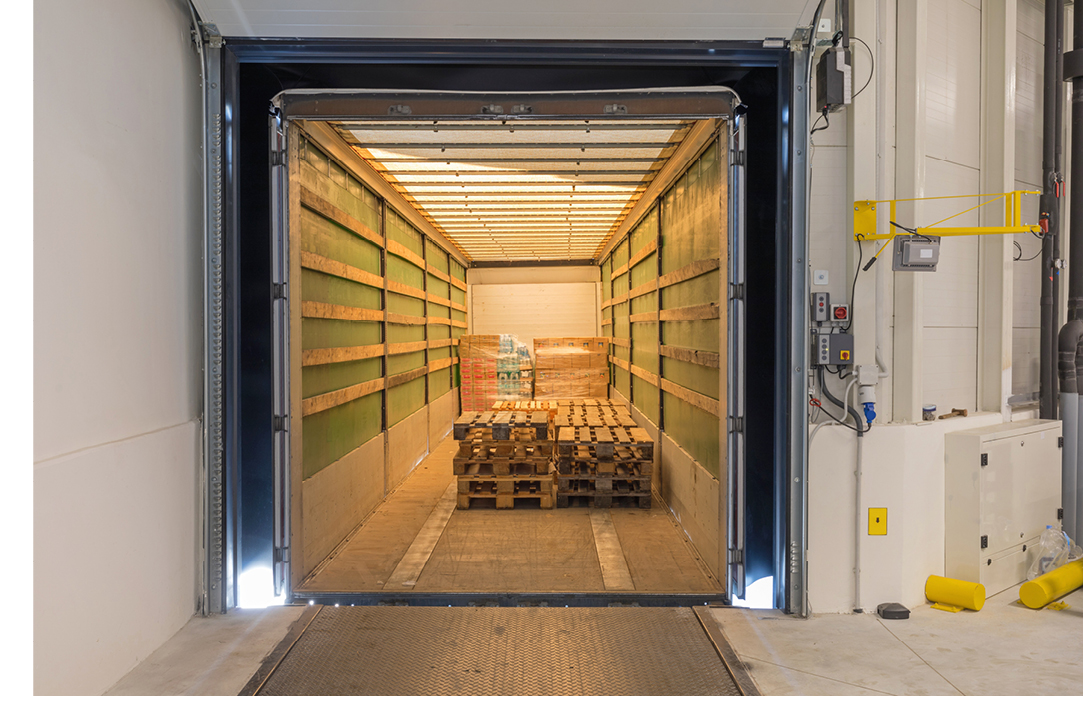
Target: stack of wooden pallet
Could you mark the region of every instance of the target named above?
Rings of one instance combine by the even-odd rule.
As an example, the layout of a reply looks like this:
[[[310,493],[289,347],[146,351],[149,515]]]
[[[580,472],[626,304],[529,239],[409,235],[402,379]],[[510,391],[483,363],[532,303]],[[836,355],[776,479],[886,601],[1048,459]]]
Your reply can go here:
[[[541,411],[547,412],[551,418],[555,418],[559,409],[559,405],[557,401],[497,401],[492,406],[492,411],[496,412],[507,411],[524,411],[528,412]]]
[[[604,400],[592,399],[561,404],[554,422],[556,437],[557,507],[582,506],[601,507],[624,506],[650,508],[653,467],[654,443],[649,434],[632,420],[625,405]]]
[[[513,508],[537,499],[539,508],[548,509],[554,506],[556,489],[552,460],[554,445],[550,415],[547,410],[463,413],[453,425],[453,438],[459,442],[459,449],[453,461],[453,471],[457,478],[457,508],[468,509],[476,499],[495,499],[496,508]]]

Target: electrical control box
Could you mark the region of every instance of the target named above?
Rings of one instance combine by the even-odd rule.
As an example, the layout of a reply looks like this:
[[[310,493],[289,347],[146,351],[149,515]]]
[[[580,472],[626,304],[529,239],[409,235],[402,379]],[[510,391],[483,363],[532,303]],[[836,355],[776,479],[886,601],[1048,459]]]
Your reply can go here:
[[[853,350],[854,346],[853,335],[848,333],[818,333],[813,335],[814,342],[812,352],[812,362],[816,365],[853,365]]]
[[[851,64],[850,51],[840,47],[831,47],[822,54],[817,65],[817,80],[816,85],[817,103],[816,108],[819,113],[826,109],[830,112],[851,102],[852,87],[851,82]]]
[[[812,314],[812,322],[825,322],[829,320],[829,310],[830,300],[829,293],[825,292],[815,292],[811,294]]]
[[[1061,498],[1061,421],[1032,419],[953,432],[945,434],[945,572],[947,577],[983,584],[989,597],[1027,579],[1026,572],[1040,552],[1040,535],[1047,525],[1057,525]]]
[[[939,257],[941,237],[932,236],[898,235],[894,239],[892,268],[897,271],[935,272]]]
[[[831,307],[830,320],[838,322],[848,322],[850,318],[850,313],[848,304],[833,304]]]

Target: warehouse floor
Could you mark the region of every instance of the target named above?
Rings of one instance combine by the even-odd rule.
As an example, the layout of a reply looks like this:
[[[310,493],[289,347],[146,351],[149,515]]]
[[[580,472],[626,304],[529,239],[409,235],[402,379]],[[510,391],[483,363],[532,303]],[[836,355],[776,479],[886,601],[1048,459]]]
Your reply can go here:
[[[763,695],[999,695],[1083,695],[1083,588],[1061,599],[1069,608],[1033,610],[1020,605],[1018,585],[988,599],[981,612],[950,613],[933,609],[929,603],[912,609],[909,620],[882,620],[876,615],[815,615],[806,621],[774,611],[729,608],[711,610]]]
[[[1018,606],[1018,586],[989,599],[981,612],[944,613],[925,605],[913,609],[908,621],[883,621],[874,615],[817,615],[805,621],[772,611],[723,608],[710,611],[761,693],[766,696],[931,695],[1083,695],[1083,589],[1063,598],[1069,609],[1035,611]],[[192,618],[187,625],[116,684],[106,695],[231,695],[238,694],[307,607],[291,606],[254,610],[234,610],[224,616]]]
[[[596,509],[584,508],[542,509],[535,507],[504,509],[486,508],[454,509],[455,495],[451,461],[458,445],[449,435],[370,516],[337,553],[314,572],[298,589],[301,593],[399,591],[442,592],[566,592],[722,593],[719,585],[696,556],[695,550],[657,497],[649,510],[630,508]]]

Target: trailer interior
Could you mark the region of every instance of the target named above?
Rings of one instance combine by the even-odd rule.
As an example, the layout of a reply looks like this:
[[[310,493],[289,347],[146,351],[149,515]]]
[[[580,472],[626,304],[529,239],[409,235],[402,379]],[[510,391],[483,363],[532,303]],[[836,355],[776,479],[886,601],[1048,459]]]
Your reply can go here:
[[[281,441],[281,509],[282,586],[294,599],[343,602],[359,595],[509,594],[648,594],[701,602],[726,600],[727,584],[743,583],[730,549],[744,550],[728,526],[734,522],[740,439],[726,429],[728,374],[739,370],[728,289],[741,275],[739,224],[731,223],[731,157],[743,147],[732,111],[712,117],[674,118],[654,110],[626,120],[617,103],[591,94],[527,98],[509,114],[493,103],[460,117],[449,105],[473,99],[421,99],[391,107],[391,118],[316,120],[318,102],[304,95],[284,99],[274,134],[282,236],[280,370],[287,373],[282,399],[289,439]],[[474,329],[470,274],[476,267],[564,263],[593,275],[586,299],[555,283],[554,312],[570,315],[585,304],[596,318],[590,335],[608,340],[607,397],[626,405],[654,442],[650,502],[634,508],[526,508],[523,498],[511,509],[456,507],[451,461],[459,444],[448,435],[461,410],[459,339]],[[508,334],[525,325],[539,311],[515,285],[501,286]],[[728,111],[738,102],[732,92],[715,88],[698,103]],[[666,100],[632,92],[627,102],[659,106]],[[556,324],[554,337],[576,336],[575,327]],[[323,105],[350,101],[332,94]]]

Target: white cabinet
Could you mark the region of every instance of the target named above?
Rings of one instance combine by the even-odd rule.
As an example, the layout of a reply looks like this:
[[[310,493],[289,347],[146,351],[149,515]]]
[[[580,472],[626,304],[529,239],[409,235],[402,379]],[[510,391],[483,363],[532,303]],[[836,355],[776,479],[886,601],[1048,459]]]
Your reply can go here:
[[[1061,421],[1028,420],[945,434],[945,576],[982,583],[990,596],[1025,580],[1026,571],[1035,558],[1040,535],[1047,525],[1058,525],[1061,489]]]

